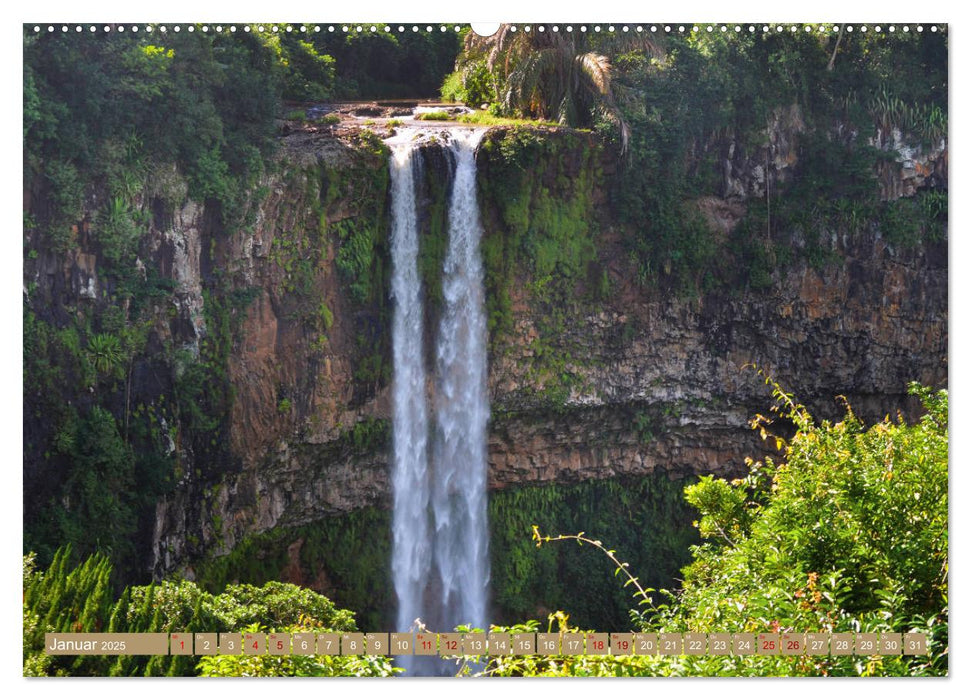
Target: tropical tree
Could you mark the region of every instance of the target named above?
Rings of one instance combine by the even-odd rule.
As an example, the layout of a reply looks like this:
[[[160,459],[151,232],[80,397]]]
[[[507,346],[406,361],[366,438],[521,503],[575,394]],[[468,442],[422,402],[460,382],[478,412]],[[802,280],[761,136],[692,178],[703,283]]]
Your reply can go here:
[[[529,32],[511,25],[502,25],[496,33],[488,37],[482,37],[472,32],[467,35],[463,66],[467,68],[483,62],[494,78],[495,94],[505,112],[535,118],[552,120],[569,126],[587,126],[601,116],[615,123],[619,131],[622,152],[626,152],[631,129],[618,107],[612,80],[612,65],[606,54],[616,55],[628,51],[639,51],[652,56],[659,56],[663,53],[658,43],[642,35],[616,34],[593,37],[586,33],[554,31],[549,27],[533,27]]]

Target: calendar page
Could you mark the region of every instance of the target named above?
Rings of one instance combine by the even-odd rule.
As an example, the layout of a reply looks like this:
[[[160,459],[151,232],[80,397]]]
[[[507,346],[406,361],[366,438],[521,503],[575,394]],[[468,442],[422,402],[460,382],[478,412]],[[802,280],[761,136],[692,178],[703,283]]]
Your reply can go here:
[[[335,22],[321,8],[295,22],[23,23],[23,676],[694,677],[948,676],[949,671],[948,348],[948,25],[944,23],[650,22],[646,8],[618,13],[614,22]],[[421,14],[403,5],[392,20]]]

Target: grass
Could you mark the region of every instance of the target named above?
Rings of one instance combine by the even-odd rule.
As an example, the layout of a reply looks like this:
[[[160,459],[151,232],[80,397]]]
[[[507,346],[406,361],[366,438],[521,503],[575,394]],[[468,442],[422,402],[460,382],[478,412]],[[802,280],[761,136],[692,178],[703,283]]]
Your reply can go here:
[[[563,126],[554,122],[540,120],[536,120],[502,117],[495,116],[484,110],[478,110],[460,116],[455,120],[464,123],[488,126],[548,126],[552,127]]]
[[[470,113],[461,115],[452,115],[445,111],[435,111],[416,115],[415,119],[427,121],[454,121],[462,123],[486,126],[538,126],[557,127],[562,125],[548,121],[501,117],[495,116],[484,110],[477,110]]]
[[[444,111],[434,111],[417,115],[416,118],[420,120],[431,121],[447,121],[451,120],[451,115]]]

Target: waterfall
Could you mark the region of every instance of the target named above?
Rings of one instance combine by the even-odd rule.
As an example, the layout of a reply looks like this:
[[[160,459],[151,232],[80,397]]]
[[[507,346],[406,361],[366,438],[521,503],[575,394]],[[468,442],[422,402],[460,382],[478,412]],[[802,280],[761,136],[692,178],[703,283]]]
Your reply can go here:
[[[476,193],[476,169],[474,153],[483,131],[455,130],[449,143],[456,164],[448,213],[449,233],[442,283],[444,300],[436,350],[436,429],[432,455],[433,473],[431,496],[435,534],[434,561],[441,582],[442,629],[452,629],[456,624],[467,623],[484,628],[489,573],[486,498],[486,428],[489,411],[486,390],[486,321],[484,308],[483,271],[479,248],[482,233]]]
[[[430,526],[428,521],[429,485],[427,448],[428,428],[423,342],[423,317],[421,282],[418,270],[418,226],[415,195],[416,172],[420,165],[419,152],[407,144],[393,145],[390,163],[392,206],[391,250],[393,266],[391,292],[394,302],[392,334],[394,371],[392,383],[393,445],[392,489],[393,493],[393,522],[392,573],[398,601],[397,630],[407,630],[422,613],[422,600],[432,561]]]
[[[479,245],[482,234],[476,192],[475,149],[484,131],[467,129],[448,129],[445,133],[454,166],[448,212],[448,243],[442,273],[443,304],[434,353],[434,428],[430,430],[422,338],[424,332],[421,281],[418,272],[419,232],[416,198],[420,153],[408,133],[391,140],[392,230],[393,362],[392,404],[393,422],[393,539],[392,572],[398,602],[397,629],[407,631],[419,617],[431,631],[451,631],[460,623],[485,628],[489,572],[486,485],[487,470],[486,429],[489,413],[486,385],[486,327],[482,266]],[[412,673],[441,673],[444,667],[422,656],[408,661]]]

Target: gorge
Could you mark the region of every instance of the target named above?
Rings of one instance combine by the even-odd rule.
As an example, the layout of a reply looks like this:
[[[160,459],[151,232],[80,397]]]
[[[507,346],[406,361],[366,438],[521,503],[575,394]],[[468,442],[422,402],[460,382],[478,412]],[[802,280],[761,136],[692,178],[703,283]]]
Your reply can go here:
[[[749,103],[753,88],[730,82],[722,66],[688,42],[669,64],[618,54],[617,68],[648,86],[622,103],[633,137],[622,154],[619,123],[607,117],[579,128],[477,112],[483,124],[461,124],[462,115],[431,107],[427,137],[414,141],[399,104],[295,102],[270,114],[266,152],[245,127],[224,129],[242,141],[208,147],[151,137],[166,130],[155,121],[83,143],[77,105],[58,149],[38,147],[24,180],[24,545],[45,564],[65,541],[82,554],[107,550],[122,584],[182,577],[216,593],[232,582],[290,581],[322,593],[355,613],[361,629],[408,629],[417,617],[433,626],[511,622],[567,609],[575,623],[602,630],[627,624],[632,599],[593,552],[534,547],[531,525],[547,533],[584,531],[617,549],[651,587],[676,587],[698,537],[682,486],[704,475],[743,476],[746,462],[777,453],[748,423],[774,400],[756,366],[825,420],[843,416],[842,396],[864,422],[920,412],[907,382],[946,387],[948,372],[947,137],[906,114],[849,98],[825,107],[793,87]],[[150,67],[200,57],[179,45],[173,57],[149,47],[128,59],[147,75],[194,76]],[[50,93],[65,65],[54,46],[28,57]],[[467,493],[447,473],[461,463],[474,464],[475,489]],[[224,112],[237,116],[263,104],[233,96]],[[694,70],[707,76],[698,99],[674,88],[697,83]],[[421,600],[440,600],[443,617],[426,619]],[[824,59],[818,75],[839,82],[858,73],[826,72]],[[84,158],[114,167],[88,175]],[[32,121],[33,134],[47,134],[43,114]],[[184,106],[194,129],[207,116]],[[124,99],[158,99],[151,89]],[[169,151],[144,155],[156,141]]]
[[[560,129],[540,130],[542,148],[525,172],[536,184],[523,205],[535,217],[553,202],[579,202],[598,231],[575,234],[598,242],[591,262],[599,272],[578,277],[564,308],[517,261],[494,182],[509,177],[501,151],[523,133],[499,127],[486,133],[478,154],[487,304],[491,319],[489,372],[488,487],[499,500],[518,489],[661,477],[663,483],[701,473],[740,474],[744,458],[767,450],[747,423],[772,400],[758,375],[744,366],[756,363],[823,416],[837,415],[836,394],[845,395],[859,415],[872,419],[905,406],[907,381],[940,382],[947,376],[946,244],[926,243],[912,249],[891,245],[876,231],[829,238],[823,244],[837,259],[820,267],[797,260],[760,290],[680,296],[640,289],[605,207],[611,160],[589,136]],[[301,133],[282,139],[282,174],[271,178],[252,212],[256,226],[228,236],[213,229],[204,208],[191,203],[160,215],[153,230],[153,264],[173,278],[173,314],[160,305],[152,334],[192,349],[220,337],[234,396],[224,424],[225,440],[212,445],[173,425],[171,412],[154,416],[181,475],[172,492],[159,501],[149,533],[151,556],[141,564],[157,576],[174,572],[215,582],[250,577],[281,578],[310,585],[359,610],[373,610],[373,623],[390,619],[393,603],[388,572],[374,570],[383,557],[390,561],[392,485],[390,338],[375,324],[391,315],[382,285],[360,296],[342,281],[340,250],[361,240],[373,247],[367,270],[386,264],[387,191],[404,185],[388,181],[385,152],[326,136]],[[428,299],[427,319],[406,322],[413,345],[402,353],[413,360],[430,348],[447,317],[448,292],[439,274],[446,256],[447,148],[431,142],[409,153],[421,153],[425,168],[413,169],[415,195],[424,213],[415,233],[428,261],[417,268]],[[63,299],[96,307],[107,294],[92,254],[79,252],[66,258],[45,254],[29,264],[39,282],[30,299],[39,308]],[[510,535],[493,533],[493,577],[516,589],[514,574],[495,570],[497,556],[510,562],[512,550],[528,553],[530,522],[561,508],[555,501],[536,500],[532,516],[524,512],[520,544]],[[131,369],[132,406],[176,391],[158,365],[138,359]],[[209,289],[218,268],[236,291],[251,300],[244,306],[219,307]],[[432,455],[444,446],[422,445],[422,407],[413,406],[416,432],[401,452]],[[299,256],[321,234],[320,260],[306,273],[300,273]],[[590,289],[605,275],[611,292],[601,300]],[[297,274],[306,274],[306,296],[291,291]],[[670,517],[689,533],[691,517],[686,511]],[[339,543],[335,533],[360,533],[358,544]],[[427,382],[417,367],[408,382],[415,387]],[[395,290],[399,304],[410,297]]]

